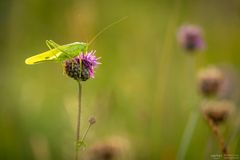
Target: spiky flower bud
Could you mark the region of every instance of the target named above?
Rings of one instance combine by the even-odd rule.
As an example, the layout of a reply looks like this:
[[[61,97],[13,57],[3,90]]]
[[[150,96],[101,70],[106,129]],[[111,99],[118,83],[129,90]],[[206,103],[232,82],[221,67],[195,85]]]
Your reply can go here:
[[[199,89],[202,94],[206,96],[211,96],[215,95],[220,91],[222,83],[223,83],[223,75],[220,69],[219,69],[215,67],[209,67],[209,68],[201,70],[198,75],[198,83]]]
[[[202,35],[202,31],[200,27],[193,25],[185,25],[181,27],[180,28],[177,33],[177,40],[182,47],[183,48],[188,51],[202,50],[205,47],[204,42]]]
[[[85,81],[89,79],[90,78],[94,78],[94,70],[100,62],[96,61],[100,58],[96,58],[95,54],[94,56],[95,51],[90,51],[92,52],[86,53],[87,54],[81,53],[80,55],[73,58],[65,61],[65,73],[70,77],[78,81]]]

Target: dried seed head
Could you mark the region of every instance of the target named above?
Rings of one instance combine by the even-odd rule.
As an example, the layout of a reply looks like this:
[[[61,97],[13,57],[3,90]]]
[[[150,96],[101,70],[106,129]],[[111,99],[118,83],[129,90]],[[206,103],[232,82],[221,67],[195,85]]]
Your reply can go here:
[[[209,68],[201,70],[198,75],[198,86],[201,93],[205,96],[211,96],[216,95],[219,91],[223,82],[223,75],[220,69],[219,69],[215,67],[209,67]]]
[[[221,101],[211,101],[206,103],[201,106],[202,112],[205,117],[206,118],[212,120],[215,124],[219,124],[225,121],[233,112],[235,108],[235,107],[233,103],[228,101],[223,101],[223,100]]]
[[[200,27],[193,25],[184,25],[182,26],[181,26],[177,33],[177,40],[182,47],[183,48],[186,50],[191,52],[197,50],[201,50],[205,48],[204,39],[203,41],[202,35],[202,31]]]
[[[118,154],[117,148],[114,147],[114,146],[107,144],[98,144],[94,146],[91,150],[91,158],[88,159],[91,160],[112,160],[116,159],[116,158]]]
[[[90,147],[88,151],[86,153],[85,159],[88,160],[122,160],[129,159],[127,151],[128,153],[129,151],[129,142],[125,138],[119,137],[114,137],[98,143],[97,143]]]
[[[90,125],[92,125],[96,123],[96,118],[94,117],[90,117],[89,121]]]

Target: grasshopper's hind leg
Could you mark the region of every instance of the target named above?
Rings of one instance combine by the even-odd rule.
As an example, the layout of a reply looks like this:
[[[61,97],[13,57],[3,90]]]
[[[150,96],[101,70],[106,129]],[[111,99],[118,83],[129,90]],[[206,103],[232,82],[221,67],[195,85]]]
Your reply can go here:
[[[50,50],[55,49],[55,48],[50,41],[52,40],[46,40],[46,44]],[[55,55],[54,56],[57,60],[57,56]]]
[[[68,53],[62,49],[61,50],[61,46],[53,41],[51,40],[47,40],[46,42],[47,46],[51,49],[53,46],[54,49],[58,49],[60,51],[65,55],[67,56],[70,61],[71,59],[72,64],[71,62],[72,65],[72,69],[74,66],[74,62],[73,57],[70,56],[69,53]],[[63,70],[65,66],[64,65],[66,64],[62,63],[63,68]],[[81,60],[80,62],[80,67],[81,65]],[[66,74],[65,71],[64,74]]]
[[[50,40],[46,40],[46,42],[45,42],[47,46],[50,50],[54,49],[54,46],[51,45]]]
[[[49,40],[50,45],[53,46],[55,46],[53,47],[59,50],[69,58],[72,62],[71,65],[72,63],[72,69],[74,66],[74,62],[73,57],[72,57],[65,51],[60,48],[61,46],[54,42],[55,41]],[[81,63],[81,61],[79,62]],[[81,65],[82,64],[80,64],[80,65]]]
[[[51,40],[48,41],[48,42],[50,46],[51,46],[59,50],[60,51],[70,59],[72,58],[69,54],[69,52],[68,54],[66,50],[65,52],[62,48],[61,50],[61,46],[53,41]]]

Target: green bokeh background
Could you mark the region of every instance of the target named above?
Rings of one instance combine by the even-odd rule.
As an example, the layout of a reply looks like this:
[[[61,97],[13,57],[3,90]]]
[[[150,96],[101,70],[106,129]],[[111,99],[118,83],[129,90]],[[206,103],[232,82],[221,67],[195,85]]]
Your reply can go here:
[[[183,131],[192,109],[198,107],[201,99],[195,88],[195,76],[196,72],[193,66],[194,59],[196,69],[213,64],[231,64],[238,71],[240,67],[240,0],[211,0],[130,0],[28,0],[0,0],[0,46],[1,50],[0,79],[0,160],[29,160],[33,159],[58,160],[73,159],[74,151],[77,104],[77,83],[63,74],[62,65],[58,63],[46,63],[30,66],[24,64],[25,58],[46,51],[45,39],[51,39],[60,44],[64,44],[79,41],[88,41],[103,28],[113,22],[123,17],[128,16],[126,20],[114,26],[99,37],[90,48],[96,50],[96,55],[102,57],[102,63],[96,71],[95,79],[83,83],[83,106],[82,129],[87,128],[89,116],[95,115],[97,119],[96,125],[92,127],[86,141],[87,147],[102,139],[114,136],[126,137],[131,145],[132,159],[143,160],[176,159]],[[203,27],[207,48],[203,53],[192,55],[187,54],[176,44],[176,30],[184,23],[192,23]],[[185,159],[205,159],[206,146],[210,136],[213,140],[213,145],[209,153],[214,154],[220,153],[217,144],[204,120],[200,118],[198,122]],[[232,152],[240,154],[240,139],[237,135]]]

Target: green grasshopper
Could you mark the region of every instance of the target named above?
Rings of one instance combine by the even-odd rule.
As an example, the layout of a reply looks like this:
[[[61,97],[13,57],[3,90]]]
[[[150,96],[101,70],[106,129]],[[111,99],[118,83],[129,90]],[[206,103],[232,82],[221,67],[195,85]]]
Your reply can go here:
[[[115,22],[114,22],[106,27],[97,34],[94,37],[91,41],[87,43],[83,42],[76,42],[68,44],[62,45],[58,45],[58,44],[51,40],[46,40],[46,45],[48,46],[49,50],[47,51],[28,58],[25,61],[26,64],[30,65],[35,64],[40,62],[51,61],[62,62],[66,60],[70,59],[80,54],[80,53],[84,53],[87,52],[89,45],[100,35],[105,31],[114,25],[122,21],[128,17],[124,17],[119,20]]]
[[[70,59],[76,56],[80,53],[83,52],[83,53],[87,51],[88,47],[88,43],[80,42],[76,42],[60,46],[58,44],[51,40],[46,40],[46,43],[48,47],[50,50],[36,55],[28,58],[25,61],[25,63],[30,65],[33,64],[46,61],[54,61],[61,62],[65,60]]]

